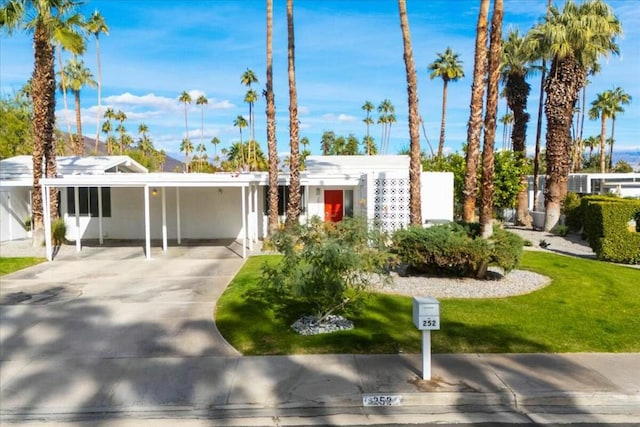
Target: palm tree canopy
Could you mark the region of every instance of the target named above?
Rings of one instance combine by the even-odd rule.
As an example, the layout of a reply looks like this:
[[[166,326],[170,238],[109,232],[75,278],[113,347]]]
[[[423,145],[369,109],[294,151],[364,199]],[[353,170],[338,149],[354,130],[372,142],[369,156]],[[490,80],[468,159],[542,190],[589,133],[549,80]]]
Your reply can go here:
[[[238,115],[236,119],[234,120],[233,125],[240,128],[240,129],[244,128],[248,126],[248,122],[247,121],[243,116],[239,115]]]
[[[615,99],[612,91],[605,91],[598,94],[595,100],[591,102],[591,107],[589,111],[589,117],[592,121],[598,119],[602,116],[606,118],[611,117],[613,113],[615,106]]]
[[[460,78],[464,77],[464,72],[462,68],[463,61],[459,59],[459,54],[453,52],[451,48],[447,47],[444,53],[437,53],[438,58],[427,67],[431,71],[430,76],[431,80],[439,77],[446,81],[456,81]]]
[[[0,9],[0,28],[4,29],[10,36],[14,31],[21,30],[33,32],[37,26],[44,28],[54,42],[61,45],[65,49],[77,54],[84,53],[85,42],[79,31],[84,25],[84,17],[80,14],[72,12],[81,4],[74,0],[9,0]]]
[[[617,87],[611,91],[613,97],[615,101],[615,105],[611,117],[615,119],[617,113],[623,113],[625,110],[621,107],[624,105],[629,105],[632,99],[632,97],[621,88]]]
[[[104,18],[97,9],[95,10],[89,19],[86,24],[86,28],[89,33],[94,35],[98,39],[101,32],[106,35],[109,35],[109,29]]]
[[[192,143],[191,142],[188,138],[184,138],[181,143],[180,148],[180,152],[185,152],[186,155],[188,155],[192,152],[194,148]]]
[[[179,99],[178,97],[179,102],[184,103],[186,107],[186,105],[191,103],[192,101],[192,99],[188,92],[184,91],[183,91],[179,97]]]
[[[368,113],[372,112],[373,111],[375,107],[374,106],[371,102],[367,100],[361,108]]]
[[[84,62],[75,58],[67,62],[62,75],[65,80],[66,86],[74,92],[79,92],[84,86],[97,87],[97,82],[93,79],[93,75],[89,69],[84,66]]]
[[[534,46],[528,38],[519,35],[518,29],[509,32],[502,45],[501,62],[502,79],[505,80],[509,74],[513,74],[527,77],[526,76],[535,68],[530,64],[537,59],[538,53],[534,50]]]
[[[197,98],[196,103],[196,105],[204,105],[208,104],[208,100],[206,96],[205,95],[201,95]]]
[[[247,68],[245,72],[241,75],[241,83],[246,86],[251,86],[252,83],[258,83],[258,80],[256,75],[253,70]]]
[[[258,93],[254,90],[251,89],[247,91],[247,92],[244,99],[244,102],[252,104],[253,103],[257,101],[258,97]]]
[[[586,70],[593,66],[601,55],[619,54],[619,49],[614,37],[622,35],[622,25],[609,6],[601,0],[588,0],[578,6],[573,0],[567,0],[562,11],[552,6],[544,22],[534,27],[529,34],[535,50],[548,52],[548,57],[562,59],[568,57],[574,58],[581,67]]]

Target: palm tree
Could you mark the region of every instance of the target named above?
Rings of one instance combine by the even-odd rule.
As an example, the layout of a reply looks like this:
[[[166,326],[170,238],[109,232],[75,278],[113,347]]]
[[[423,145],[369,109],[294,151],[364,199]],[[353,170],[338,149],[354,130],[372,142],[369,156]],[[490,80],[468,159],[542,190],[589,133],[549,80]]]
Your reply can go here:
[[[622,32],[621,24],[610,7],[601,0],[588,0],[578,6],[572,1],[566,2],[562,12],[552,6],[549,18],[532,29],[530,33],[534,43],[548,47],[552,60],[550,72],[545,82],[546,99],[545,104],[545,113],[547,120],[546,149],[547,165],[547,178],[545,184],[545,223],[544,228],[547,232],[556,225],[560,218],[561,203],[566,194],[570,160],[570,134],[574,109],[580,89],[586,84],[587,74],[590,68],[601,56],[620,52],[614,38]]]
[[[374,155],[378,154],[378,151],[373,137],[369,135],[370,136],[365,136],[362,143],[365,148],[365,151],[367,155]]]
[[[201,140],[200,144],[204,144],[204,114],[205,106],[209,103],[207,98],[204,94],[199,96],[196,100],[196,105],[202,106],[201,107]]]
[[[244,102],[248,103],[249,107],[249,124],[251,132],[251,139],[255,140],[255,131],[254,114],[253,107],[255,102],[258,98],[258,93],[250,88],[253,83],[259,83],[256,74],[250,69],[248,67],[241,77],[241,83],[249,88],[245,96]]]
[[[233,125],[239,129],[240,135],[240,156],[239,160],[241,161],[241,165],[243,166],[247,163],[245,157],[243,147],[243,134],[242,129],[247,127],[248,126],[248,122],[247,121],[242,115],[238,115],[236,119],[234,120]]]
[[[597,94],[597,98],[591,103],[592,107],[589,111],[589,118],[593,120],[601,119],[600,146],[600,172],[605,174],[606,164],[605,156],[606,158],[606,120],[612,116],[615,103],[612,91],[606,91],[601,93]]]
[[[406,71],[408,100],[408,114],[410,141],[410,165],[409,172],[410,194],[410,223],[414,225],[422,225],[421,206],[421,174],[422,168],[420,155],[419,110],[417,79],[412,49],[409,24],[407,15],[406,0],[398,0],[400,23],[402,32],[404,48],[404,59]]]
[[[97,121],[96,134],[95,151],[97,154],[99,145],[100,131],[101,103],[102,83],[101,61],[100,52],[99,36],[102,33],[109,36],[109,29],[103,17],[96,9],[87,23],[87,31],[95,36],[96,44],[97,65],[98,73],[98,78],[97,82],[98,94]]]
[[[538,180],[540,164],[540,154],[542,123],[542,117],[544,101],[544,83],[546,78],[547,66],[547,61],[549,58],[549,48],[545,43],[540,43],[536,45],[532,45],[535,57],[541,60],[541,76],[539,94],[539,99],[537,116],[536,133],[533,166],[533,203],[534,209],[537,209],[538,203]],[[546,15],[549,18],[553,0],[548,0],[547,2]]]
[[[213,137],[211,141],[211,142],[214,147],[214,156],[217,156],[217,147],[220,143],[221,142],[219,138],[217,137]]]
[[[127,118],[127,116],[122,110],[118,110],[115,114],[115,120],[119,122],[115,130],[120,134],[119,139],[119,154],[122,155],[127,145],[127,138],[125,137],[126,133],[126,127],[124,126],[124,122]]]
[[[192,100],[192,99],[189,93],[185,91],[183,91],[178,98],[179,102],[184,103],[184,107],[185,127],[185,138],[189,139],[189,135],[188,120],[187,108],[188,104],[191,104]]]
[[[204,144],[205,143],[201,143],[196,146],[196,151],[198,154],[198,162],[200,171],[204,170],[204,164],[207,157],[206,152],[206,148]]]
[[[189,173],[190,169],[189,167],[190,159],[190,155],[193,151],[194,147],[189,138],[184,138],[181,143],[180,148],[180,152],[184,152],[185,154],[185,173]]]
[[[33,183],[32,216],[34,223],[34,244],[40,244],[43,236],[43,203],[40,183],[44,160],[47,177],[55,177],[57,173],[56,156],[56,144],[54,136],[55,118],[55,94],[54,47],[53,40],[59,40],[65,47],[78,46],[83,43],[82,38],[68,28],[60,25],[68,15],[75,11],[78,4],[70,0],[14,0],[9,2],[4,2],[0,9],[0,27],[11,34],[16,30],[33,31],[34,67],[32,82],[33,120],[34,139],[33,158]],[[51,188],[49,209],[52,218],[57,218],[58,206],[57,190]]]
[[[113,108],[107,108],[104,114],[105,120],[102,125],[102,132],[107,134],[107,142],[111,142],[106,144],[107,154],[110,155],[113,153],[114,141],[112,135],[113,128],[111,120],[115,120],[116,116],[115,112],[114,112]]]
[[[83,61],[75,58],[67,62],[63,72],[64,78],[67,82],[69,89],[73,92],[75,101],[76,129],[76,139],[73,151],[74,155],[81,156],[84,154],[84,142],[82,130],[80,94],[84,86],[96,87],[97,83],[93,78],[93,76],[89,69],[85,68]]]
[[[288,45],[288,71],[289,93],[289,120],[290,142],[290,154],[289,163],[290,175],[289,196],[287,208],[286,226],[290,227],[298,224],[301,208],[300,179],[299,142],[297,95],[295,76],[294,18],[293,11],[293,0],[287,0],[287,23]]]
[[[375,109],[374,104],[367,100],[361,108],[366,112],[366,117],[362,120],[366,125],[366,136],[364,140],[367,156],[372,154],[369,149],[372,142],[369,131],[370,125],[374,123],[372,118],[370,116],[371,112]]]
[[[613,163],[613,147],[615,140],[615,124],[617,113],[624,113],[623,105],[629,105],[632,99],[630,95],[624,92],[622,88],[616,87],[612,92],[613,98],[615,102],[611,117],[612,121],[611,134],[611,140],[609,162],[609,169],[612,169]]]
[[[517,159],[522,163],[526,161],[526,131],[530,116],[526,111],[527,102],[531,87],[526,80],[532,69],[530,64],[536,54],[527,38],[520,36],[517,30],[511,30],[502,46],[501,65],[502,79],[505,83],[505,93],[508,107],[513,113],[509,117],[514,126],[511,135],[512,147]],[[521,189],[517,197],[516,216],[515,221],[517,225],[531,227],[532,221],[528,207],[527,178],[524,174],[521,178]],[[507,126],[507,119],[502,122]]]
[[[467,131],[466,167],[463,190],[463,222],[473,222],[475,218],[475,209],[477,194],[477,174],[479,158],[480,136],[482,128],[482,118],[485,69],[485,64],[487,53],[486,43],[487,37],[489,0],[481,0],[476,31],[476,38],[474,60],[474,66],[471,101],[470,116]]]
[[[434,62],[430,64],[428,68],[431,72],[430,79],[440,77],[443,81],[442,107],[440,137],[437,156],[440,160],[442,157],[443,150],[445,139],[446,107],[447,99],[447,91],[449,80],[454,82],[465,76],[462,67],[463,62],[459,58],[459,54],[453,52],[450,47],[447,47],[444,53],[437,53],[438,58]]]
[[[267,21],[266,42],[266,88],[265,92],[266,102],[267,139],[269,172],[268,207],[268,231],[270,235],[278,226],[278,163],[275,116],[276,112],[273,84],[273,0],[266,0]]]
[[[138,133],[140,134],[140,138],[138,144],[138,148],[142,151],[145,156],[149,156],[154,150],[152,141],[147,134],[149,130],[147,125],[145,123],[141,123],[138,127]]]
[[[512,112],[509,111],[497,120],[503,125],[503,134],[502,149],[509,149],[509,143],[508,141],[511,137],[511,133],[512,133],[511,129],[514,121],[514,116]]]
[[[490,46],[489,50],[488,67],[487,92],[486,110],[484,124],[484,139],[482,157],[480,223],[482,238],[491,238],[493,231],[493,204],[495,167],[494,162],[494,147],[496,128],[496,121],[498,105],[498,89],[500,77],[500,65],[503,13],[503,0],[495,0],[491,24]]]
[[[396,122],[395,114],[395,108],[389,99],[385,99],[378,105],[377,109],[379,116],[377,123],[382,125],[381,149],[380,150],[382,154],[386,154],[388,147],[389,142],[391,125]]]

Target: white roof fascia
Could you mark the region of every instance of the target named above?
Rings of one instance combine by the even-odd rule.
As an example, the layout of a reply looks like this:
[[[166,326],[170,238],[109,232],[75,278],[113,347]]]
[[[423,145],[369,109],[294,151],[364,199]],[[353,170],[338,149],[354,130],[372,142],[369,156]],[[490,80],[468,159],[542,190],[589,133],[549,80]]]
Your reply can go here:
[[[161,173],[155,174],[119,173],[121,174],[97,175],[68,175],[56,178],[45,178],[41,180],[43,185],[58,187],[70,187],[74,186],[91,187],[143,187],[147,186],[166,187],[245,187],[253,183],[259,183],[259,179],[250,174],[189,174]]]
[[[353,156],[310,156],[306,158],[305,163],[306,170],[311,173],[362,173],[382,171],[408,171],[410,159],[408,155],[383,155],[369,156],[365,155]]]

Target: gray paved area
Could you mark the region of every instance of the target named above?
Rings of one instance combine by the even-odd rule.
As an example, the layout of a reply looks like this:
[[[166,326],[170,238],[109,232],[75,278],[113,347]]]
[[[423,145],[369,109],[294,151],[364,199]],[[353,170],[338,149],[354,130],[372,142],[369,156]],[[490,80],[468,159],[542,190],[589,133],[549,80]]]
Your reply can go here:
[[[236,251],[225,247],[198,246],[191,248],[171,248],[167,254],[157,253],[151,261],[144,261],[137,247],[96,248],[79,256],[66,248],[54,262],[43,264],[0,278],[0,424],[5,425],[100,425],[128,426],[151,425],[354,425],[436,423],[587,423],[636,422],[640,417],[640,354],[501,354],[433,355],[432,381],[421,380],[421,355],[315,355],[242,357],[217,332],[212,318],[216,300],[243,263]],[[396,396],[402,405],[389,407],[363,407],[363,397],[371,395]]]

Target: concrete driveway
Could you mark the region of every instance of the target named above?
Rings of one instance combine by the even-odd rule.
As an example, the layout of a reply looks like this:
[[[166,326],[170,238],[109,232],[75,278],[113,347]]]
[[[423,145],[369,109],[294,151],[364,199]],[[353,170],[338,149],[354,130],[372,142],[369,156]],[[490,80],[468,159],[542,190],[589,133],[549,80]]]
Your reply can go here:
[[[41,264],[0,278],[0,358],[3,367],[45,358],[124,358],[212,356],[238,356],[237,352],[219,334],[212,319],[216,301],[244,262],[237,253],[223,246],[170,247],[166,253],[154,248],[153,259],[148,261],[140,256],[140,247],[129,247],[85,248],[78,254],[71,248],[65,247],[54,262]]]

